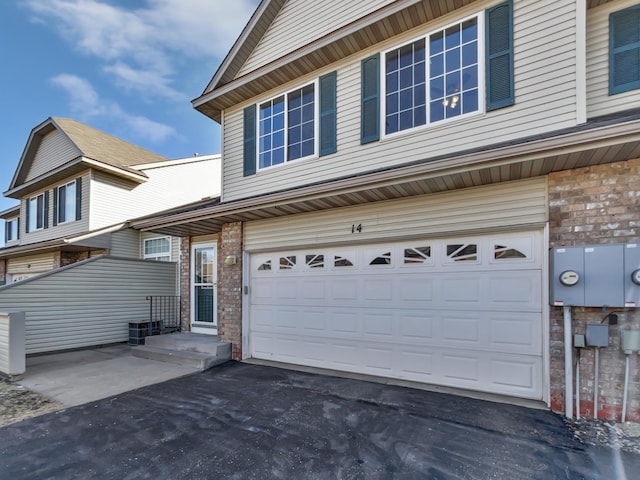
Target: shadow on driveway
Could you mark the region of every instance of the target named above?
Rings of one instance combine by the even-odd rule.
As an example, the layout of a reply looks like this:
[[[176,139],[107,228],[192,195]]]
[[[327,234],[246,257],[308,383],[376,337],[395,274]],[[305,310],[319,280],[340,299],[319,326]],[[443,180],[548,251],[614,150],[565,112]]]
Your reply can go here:
[[[15,480],[24,478],[203,479],[523,479],[632,479],[640,469],[640,456],[599,447],[585,447],[573,439],[561,416],[549,412],[406,388],[291,371],[271,367],[231,362],[207,371],[28,420],[0,429],[0,476]]]

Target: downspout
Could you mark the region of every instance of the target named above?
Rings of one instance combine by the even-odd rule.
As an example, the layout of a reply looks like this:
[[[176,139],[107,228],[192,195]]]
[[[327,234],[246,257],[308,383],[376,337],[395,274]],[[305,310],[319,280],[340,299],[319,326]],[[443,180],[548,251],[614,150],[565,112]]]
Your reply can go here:
[[[573,374],[572,369],[573,365],[572,356],[572,325],[571,306],[563,306],[564,324],[564,343],[565,357],[564,361],[565,365],[565,416],[571,420],[573,417]]]

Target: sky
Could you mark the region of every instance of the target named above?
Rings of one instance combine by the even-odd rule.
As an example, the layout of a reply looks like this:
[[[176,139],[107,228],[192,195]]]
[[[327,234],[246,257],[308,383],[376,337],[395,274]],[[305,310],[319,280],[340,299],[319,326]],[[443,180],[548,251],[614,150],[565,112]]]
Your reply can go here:
[[[171,159],[220,152],[220,129],[218,124],[193,109],[190,102],[201,94],[258,5],[259,0],[0,0],[0,192],[7,191],[32,129],[50,117],[72,118]],[[16,205],[17,200],[0,197],[0,211]]]

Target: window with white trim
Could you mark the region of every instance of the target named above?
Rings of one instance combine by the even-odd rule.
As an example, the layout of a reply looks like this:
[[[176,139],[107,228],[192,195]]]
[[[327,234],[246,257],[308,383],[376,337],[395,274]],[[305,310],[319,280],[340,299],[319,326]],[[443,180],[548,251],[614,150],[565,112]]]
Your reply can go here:
[[[479,93],[481,80],[480,63],[482,38],[480,33],[481,13],[475,16],[418,39],[413,42],[388,51],[384,54],[383,99],[385,134],[391,134],[461,116],[481,112],[483,108]]]
[[[167,261],[165,262],[171,261],[171,241],[170,237],[160,237],[156,238],[144,239],[144,260]]]
[[[57,223],[63,223],[76,220],[76,182],[75,180],[58,188],[57,199]]]
[[[18,218],[13,218],[5,221],[5,242],[8,242],[18,240],[19,236],[18,229],[19,228],[18,223]]]
[[[316,82],[314,82],[258,105],[258,168],[262,169],[285,163],[289,161],[316,155],[317,120]]]
[[[32,197],[27,200],[28,230],[30,232],[45,228],[45,218],[46,214],[45,201],[45,194],[43,193],[33,197]]]

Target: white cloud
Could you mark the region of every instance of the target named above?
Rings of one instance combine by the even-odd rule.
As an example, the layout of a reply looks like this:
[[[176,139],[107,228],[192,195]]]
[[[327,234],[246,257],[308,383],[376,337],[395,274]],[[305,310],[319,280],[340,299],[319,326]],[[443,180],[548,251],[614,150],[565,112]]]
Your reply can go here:
[[[75,116],[82,119],[97,117],[103,117],[123,123],[131,133],[137,137],[156,143],[160,143],[172,137],[178,137],[176,130],[170,126],[156,122],[143,116],[131,114],[123,110],[119,104],[111,100],[101,98],[88,80],[71,74],[61,74],[51,78],[51,83],[65,91],[69,96],[71,109]]]
[[[103,68],[113,76],[113,80],[118,86],[126,85],[129,92],[142,94],[150,92],[172,99],[177,98],[176,77],[189,74],[192,69],[185,65],[185,59],[194,65],[197,61],[210,66],[213,59],[221,60],[250,17],[259,0],[147,0],[145,6],[138,8],[119,6],[98,0],[26,0],[25,4],[38,21],[54,29],[72,45],[84,54],[97,58],[103,62]],[[191,93],[183,97],[192,98]]]

